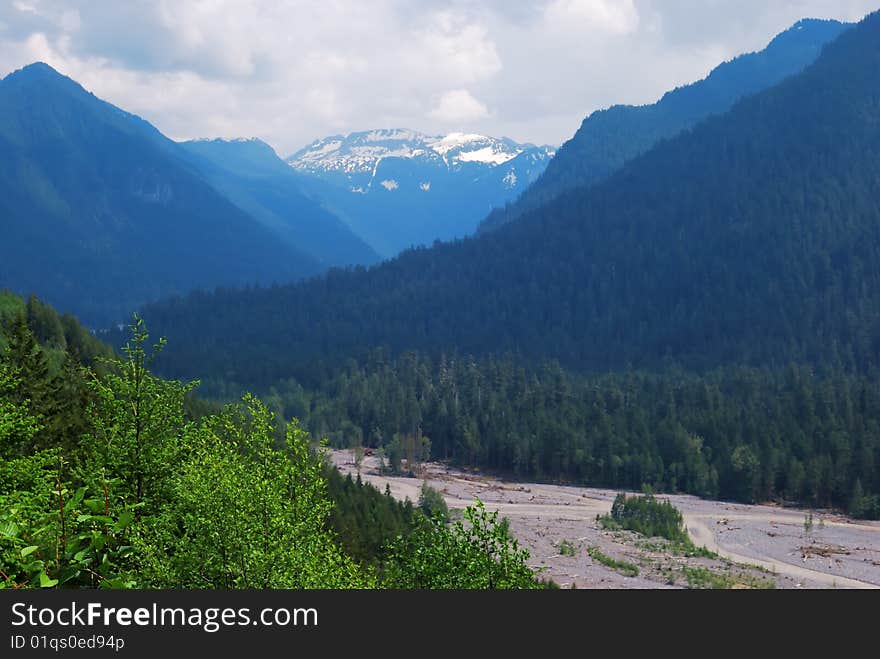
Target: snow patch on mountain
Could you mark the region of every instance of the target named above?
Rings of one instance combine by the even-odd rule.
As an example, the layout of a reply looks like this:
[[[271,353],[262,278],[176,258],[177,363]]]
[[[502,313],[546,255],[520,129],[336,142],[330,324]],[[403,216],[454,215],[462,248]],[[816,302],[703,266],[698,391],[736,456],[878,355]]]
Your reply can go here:
[[[442,137],[428,138],[431,148],[441,155],[445,154],[454,149],[463,147],[468,144],[481,143],[493,139],[482,135],[476,134],[467,134],[458,132],[454,132]]]
[[[307,152],[303,154],[302,159],[310,161],[320,161],[322,157],[338,150],[342,144],[342,140],[332,140],[316,146]]]
[[[499,165],[509,161],[518,155],[517,153],[503,152],[498,152],[491,145],[477,150],[465,152],[459,154],[458,159],[463,162],[478,162]]]
[[[518,143],[506,138],[501,139],[473,133],[454,132],[446,135],[428,135],[405,129],[380,129],[332,136],[318,140],[290,156],[287,161],[290,166],[302,172],[322,176],[341,175],[347,179],[352,189],[359,188],[363,191],[371,187],[381,162],[391,159],[411,160],[415,164],[437,167],[453,172],[464,166],[482,165],[491,168],[507,163],[526,151],[538,151],[542,158],[549,159],[550,148]]]
[[[367,132],[363,137],[364,141],[371,142],[379,142],[391,140],[408,141],[416,141],[422,136],[414,131],[403,129],[392,129],[390,130],[375,130]],[[348,135],[353,135],[353,133]]]

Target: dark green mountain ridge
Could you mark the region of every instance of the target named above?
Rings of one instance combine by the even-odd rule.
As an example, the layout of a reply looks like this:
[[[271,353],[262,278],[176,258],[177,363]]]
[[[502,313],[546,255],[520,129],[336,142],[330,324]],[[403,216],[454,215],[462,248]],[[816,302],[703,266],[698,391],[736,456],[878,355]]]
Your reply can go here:
[[[480,232],[492,230],[551,200],[563,192],[603,180],[619,169],[628,161],[649,149],[660,140],[671,138],[709,116],[724,113],[739,99],[767,88],[800,71],[815,60],[824,45],[852,25],[832,20],[804,19],[774,38],[763,51],[741,55],[718,66],[704,79],[668,92],[654,104],[639,106],[616,105],[590,114],[572,138],[562,146],[539,179],[521,194],[515,202],[493,211],[480,225]]]

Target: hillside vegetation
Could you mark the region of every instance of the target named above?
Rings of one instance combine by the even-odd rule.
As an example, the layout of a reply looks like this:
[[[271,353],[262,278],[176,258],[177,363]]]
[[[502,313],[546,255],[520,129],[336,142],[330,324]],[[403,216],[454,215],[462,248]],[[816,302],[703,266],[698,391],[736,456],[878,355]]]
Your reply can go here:
[[[424,587],[465,588],[536,588],[540,585],[506,526],[478,504],[465,512],[469,527],[428,520],[411,507],[332,475],[330,489],[342,504],[336,507],[330,497],[322,449],[295,420],[280,426],[263,403],[249,394],[216,412],[193,415],[187,401],[196,384],[162,380],[150,373],[150,364],[164,344],[161,340],[152,349],[142,320],[134,318],[131,337],[119,357],[80,336],[79,343],[95,349],[95,365],[87,366],[74,354],[76,339],[84,331],[74,323],[61,367],[51,367],[49,360],[66,336],[45,330],[59,320],[52,310],[32,298],[26,303],[7,294],[0,296],[6,347],[0,355],[0,588],[182,588],[186,589]],[[36,341],[37,330],[48,335],[44,346]],[[412,551],[423,559],[412,562]]]

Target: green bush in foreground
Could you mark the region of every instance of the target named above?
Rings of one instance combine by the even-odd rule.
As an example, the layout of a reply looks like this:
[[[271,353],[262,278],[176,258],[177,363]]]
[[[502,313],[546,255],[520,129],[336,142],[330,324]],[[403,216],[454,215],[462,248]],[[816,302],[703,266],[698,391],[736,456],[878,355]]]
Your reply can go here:
[[[540,588],[527,564],[528,552],[519,548],[505,522],[479,504],[464,511],[465,520],[450,527],[444,521],[439,493],[427,491],[422,506],[437,514],[432,521],[406,504],[397,517],[400,528],[416,527],[381,552],[381,565],[357,563],[331,528],[332,501],[328,494],[324,451],[295,420],[282,429],[263,401],[246,394],[239,403],[203,413],[197,420],[187,413],[187,396],[195,385],[163,380],[150,373],[151,357],[165,346],[161,341],[149,353],[144,323],[135,316],[131,340],[119,358],[105,359],[100,373],[81,366],[61,376],[80,378],[84,382],[85,403],[77,441],[51,444],[32,441],[66,409],[43,404],[36,412],[31,399],[19,395],[24,385],[33,387],[43,370],[22,368],[23,357],[8,346],[0,355],[0,588],[145,588],[222,589],[251,588]],[[369,499],[350,487],[347,516],[360,504],[369,506]],[[31,348],[22,355],[42,359],[41,349],[22,326],[21,331]],[[351,519],[376,519],[378,507],[372,506]],[[362,548],[367,559],[376,549],[348,539],[347,546]],[[356,533],[363,523],[344,527]]]
[[[422,518],[416,529],[407,538],[400,538],[391,546],[390,559],[385,571],[385,587],[401,589],[536,589],[546,587],[535,580],[535,574],[526,564],[530,554],[510,534],[507,519],[498,520],[498,511],[488,512],[478,499],[474,505],[464,510],[464,518],[449,526],[436,519]]]

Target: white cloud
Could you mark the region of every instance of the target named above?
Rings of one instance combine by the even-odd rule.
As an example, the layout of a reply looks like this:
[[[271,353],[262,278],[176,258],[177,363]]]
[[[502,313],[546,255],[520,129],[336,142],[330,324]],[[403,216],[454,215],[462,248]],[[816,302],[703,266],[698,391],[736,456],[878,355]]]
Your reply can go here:
[[[639,24],[639,13],[632,0],[554,0],[546,7],[545,20],[556,29],[581,32],[588,31],[606,32],[611,34],[622,35],[634,32]]]
[[[33,4],[26,2],[23,0],[14,0],[12,4],[14,8],[18,11],[25,13],[38,14],[37,8]]]
[[[60,17],[59,24],[63,31],[68,32],[79,30],[82,22],[79,12],[75,9],[71,9],[63,12]]]
[[[540,143],[560,143],[574,132],[587,113],[614,103],[650,103],[670,88],[701,78],[722,60],[763,46],[777,33],[806,15],[854,20],[875,8],[877,0],[594,0],[538,0],[524,4],[500,0],[322,0],[129,0],[15,0],[0,3],[0,76],[35,60],[44,60],[98,95],[147,119],[172,138],[258,136],[286,156],[316,138],[335,133],[383,127],[407,127],[431,133],[458,128]]]
[[[489,36],[487,26],[477,23],[471,23],[468,16],[451,12],[440,12],[430,17],[430,26],[426,29],[416,32],[421,55],[427,66],[461,83],[467,84],[490,76],[502,70],[502,61],[495,45]]]
[[[464,124],[489,117],[488,107],[473,97],[466,89],[457,89],[446,92],[442,95],[437,105],[427,116],[447,124]]]

